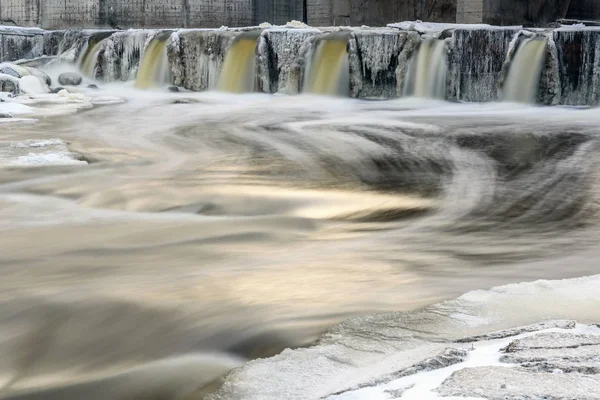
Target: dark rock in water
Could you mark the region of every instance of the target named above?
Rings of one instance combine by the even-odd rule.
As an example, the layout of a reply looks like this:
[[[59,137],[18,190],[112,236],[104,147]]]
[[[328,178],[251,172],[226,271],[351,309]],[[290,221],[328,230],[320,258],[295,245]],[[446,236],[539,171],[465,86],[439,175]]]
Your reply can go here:
[[[5,118],[12,118],[12,115],[10,113],[6,113],[0,112],[0,119]]]
[[[76,86],[81,84],[83,79],[81,75],[71,72],[67,72],[69,73],[63,73],[59,75],[58,80],[61,85],[69,85]]]
[[[0,73],[0,92],[5,92],[14,93],[18,92],[19,88],[19,86],[18,79],[14,77],[9,75],[4,75],[3,77]]]
[[[454,32],[454,28],[449,28],[451,29],[447,29],[443,30],[439,37],[439,39],[443,39],[442,40],[452,37]]]
[[[173,92],[179,92],[179,88],[176,86],[169,86],[168,89],[168,91]]]
[[[51,93],[54,93],[55,94],[61,91],[62,90],[66,89],[62,87],[58,87],[56,88],[51,89]]]
[[[87,87],[90,89],[99,89],[97,85],[95,84],[89,84]]]
[[[191,99],[185,98],[187,99],[177,99],[172,102],[172,104],[185,104],[198,103],[200,102],[196,99]]]

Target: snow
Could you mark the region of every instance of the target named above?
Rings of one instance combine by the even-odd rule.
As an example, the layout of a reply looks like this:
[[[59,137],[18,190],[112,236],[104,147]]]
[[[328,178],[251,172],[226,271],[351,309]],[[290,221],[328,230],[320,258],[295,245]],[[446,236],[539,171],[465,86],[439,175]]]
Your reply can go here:
[[[33,108],[26,105],[5,101],[7,102],[0,102],[0,113],[4,113],[14,115],[30,114],[33,113]]]
[[[0,142],[0,167],[24,167],[37,166],[87,164],[87,162],[80,160],[79,156],[68,149],[66,143],[60,139],[52,138],[53,139],[33,140],[27,140],[19,142]]]
[[[41,79],[36,76],[32,75],[23,76],[20,80],[20,88],[24,93],[29,94],[38,94],[47,93],[50,91],[47,85]]]
[[[492,29],[497,30],[521,28],[521,26],[494,26],[486,24],[467,24],[445,23],[441,23],[423,22],[418,20],[416,21],[406,21],[387,24],[388,27],[404,30],[417,31],[417,32],[430,34],[437,33],[450,29]]]
[[[597,322],[600,318],[600,294],[597,289],[600,284],[600,275],[574,279],[551,281],[544,280],[502,286],[486,290],[472,291],[454,300],[444,302],[415,312],[365,316],[351,319],[332,329],[320,339],[319,345],[306,349],[288,350],[270,359],[252,361],[231,373],[221,390],[215,395],[214,399],[303,399],[328,397],[335,393],[348,392],[346,399],[366,399],[391,398],[384,391],[415,385],[404,393],[406,399],[434,399],[431,390],[457,369],[478,365],[497,365],[498,350],[516,337],[475,343],[473,351],[462,364],[384,383],[389,386],[375,389],[382,377],[413,365],[442,351],[449,343],[463,338],[556,319],[575,319],[585,323]],[[469,350],[472,344],[452,343],[453,347]],[[593,327],[580,326],[581,329],[597,332]],[[350,393],[364,390],[359,397]]]
[[[296,28],[309,28],[309,26],[301,21],[293,20],[288,22],[284,25],[287,27]]]

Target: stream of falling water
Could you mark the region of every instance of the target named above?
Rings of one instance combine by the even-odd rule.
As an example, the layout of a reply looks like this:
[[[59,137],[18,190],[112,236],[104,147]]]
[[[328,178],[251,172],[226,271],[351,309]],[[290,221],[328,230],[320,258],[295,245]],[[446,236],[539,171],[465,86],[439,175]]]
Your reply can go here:
[[[308,65],[305,78],[303,91],[306,93],[330,95],[347,96],[349,91],[349,67],[347,47],[348,39],[349,34],[342,32],[338,33],[333,33],[317,40],[315,47],[312,54],[309,58]]]
[[[526,39],[521,43],[512,61],[503,91],[503,100],[508,101],[526,103],[535,103],[541,73],[546,57],[547,38],[537,38]]]
[[[250,32],[241,34],[234,42],[228,51],[218,80],[217,89],[221,91],[235,93],[242,93],[254,91],[255,85],[255,49],[257,40],[260,32]]]
[[[141,89],[146,89],[163,85],[169,83],[170,74],[169,73],[169,65],[167,55],[167,41],[168,37],[163,35],[151,40],[141,60],[139,70],[136,79],[135,87]]]
[[[409,67],[406,79],[407,83],[404,89],[404,94],[408,96],[414,96],[424,98],[430,98],[445,99],[446,95],[447,59],[445,41],[434,39],[425,39],[420,45],[416,53],[412,58]]]
[[[98,57],[102,47],[103,41],[91,42],[93,43],[88,44],[81,54],[77,64],[79,65],[81,71],[86,77],[93,78],[95,77],[95,71],[97,64]]]
[[[217,389],[225,372],[249,359],[274,355],[286,349],[312,344],[326,329],[348,317],[378,312],[411,310],[479,288],[533,279],[573,277],[598,272],[593,255],[599,256],[598,206],[600,199],[598,146],[600,119],[597,110],[533,107],[511,104],[456,104],[413,98],[381,101],[315,96],[139,91],[120,83],[82,90],[92,103],[25,99],[37,121],[8,122],[0,131],[0,352],[0,397],[8,399],[188,399]],[[307,92],[339,94],[347,64],[346,39],[330,37],[318,43],[305,86]],[[418,77],[416,94],[439,93],[429,79]],[[418,57],[419,62],[442,56],[438,42]],[[247,40],[234,59],[247,60],[254,45]],[[584,255],[564,268],[555,267],[562,257]],[[443,72],[427,72],[439,84]],[[318,69],[321,61],[331,69]]]

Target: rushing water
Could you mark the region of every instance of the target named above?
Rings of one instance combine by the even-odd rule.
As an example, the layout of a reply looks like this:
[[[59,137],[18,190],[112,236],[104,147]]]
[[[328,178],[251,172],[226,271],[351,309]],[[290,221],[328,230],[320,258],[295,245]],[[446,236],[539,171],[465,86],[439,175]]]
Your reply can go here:
[[[521,43],[511,64],[505,86],[503,100],[508,101],[530,103],[534,103],[536,99],[536,95],[540,79],[540,76],[546,56],[547,39],[543,38],[534,38],[530,39],[526,39]]]
[[[132,398],[139,395],[169,398],[214,390],[222,373],[246,359],[272,355],[284,349],[311,344],[320,333],[349,316],[392,310],[409,310],[456,296],[468,290],[533,279],[580,276],[597,270],[593,262],[571,263],[557,267],[561,257],[596,251],[598,239],[598,112],[594,110],[525,107],[512,104],[457,104],[408,98],[391,101],[365,101],[321,97],[142,92],[113,85],[88,95],[120,94],[126,103],[98,106],[72,115],[47,117],[36,123],[2,125],[0,140],[8,154],[44,140],[60,139],[90,163],[0,167],[0,273],[0,387],[14,398],[106,398]]]

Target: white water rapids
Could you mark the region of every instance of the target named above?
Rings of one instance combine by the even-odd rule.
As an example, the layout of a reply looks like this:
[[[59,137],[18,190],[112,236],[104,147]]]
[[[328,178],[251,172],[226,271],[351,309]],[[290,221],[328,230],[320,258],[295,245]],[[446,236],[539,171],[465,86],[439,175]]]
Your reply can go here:
[[[250,94],[140,92],[125,84],[82,90],[88,99],[55,100],[57,95],[25,100],[27,113],[0,123],[0,346],[0,387],[9,398],[102,398],[102,388],[112,387],[114,396],[161,395],[171,398],[214,390],[224,372],[248,359],[273,355],[288,347],[308,345],[330,327],[349,317],[379,312],[412,310],[480,288],[535,279],[575,277],[598,272],[589,254],[598,255],[598,130],[600,115],[595,109],[542,108],[505,104],[458,104],[409,98],[386,101],[367,101],[309,96],[277,96]],[[114,95],[126,101],[115,105]]]

